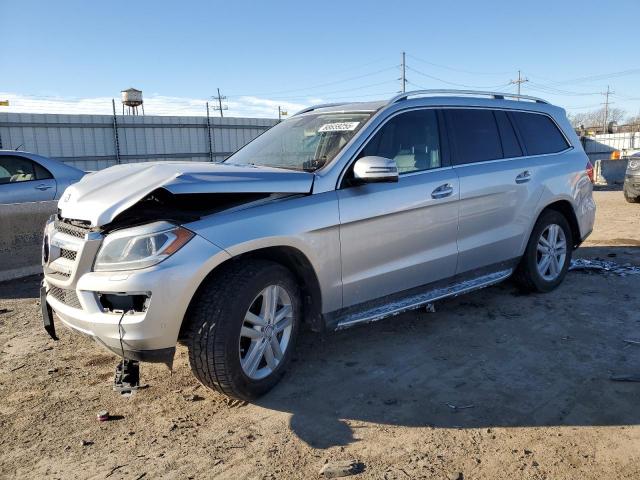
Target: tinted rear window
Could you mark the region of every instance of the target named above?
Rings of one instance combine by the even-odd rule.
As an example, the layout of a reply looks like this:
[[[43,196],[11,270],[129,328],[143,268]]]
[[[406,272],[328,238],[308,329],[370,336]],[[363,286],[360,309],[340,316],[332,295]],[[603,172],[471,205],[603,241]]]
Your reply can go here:
[[[450,138],[453,142],[455,154],[455,163],[460,164],[478,162],[503,158],[502,147],[494,114],[491,110],[475,109],[453,109],[445,110]]]
[[[547,115],[522,112],[512,112],[511,115],[514,120],[522,138],[528,155],[533,155],[554,153],[562,151],[569,147],[568,143],[554,122]]]
[[[500,134],[505,159],[506,158],[518,157],[523,155],[522,149],[519,143],[510,120],[504,111],[494,111]]]

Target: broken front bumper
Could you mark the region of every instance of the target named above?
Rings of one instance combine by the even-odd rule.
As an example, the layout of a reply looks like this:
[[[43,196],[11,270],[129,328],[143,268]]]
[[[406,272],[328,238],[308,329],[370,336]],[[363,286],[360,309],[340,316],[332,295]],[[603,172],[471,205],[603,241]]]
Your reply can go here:
[[[47,319],[47,310],[49,306],[65,326],[89,336],[114,353],[133,360],[168,363],[172,359],[181,325],[190,301],[201,282],[214,267],[230,257],[227,253],[197,235],[179,251],[159,264],[145,269],[116,272],[92,272],[91,267],[99,245],[94,245],[88,236],[84,240],[70,239],[56,232],[49,232],[53,240],[64,251],[74,249],[77,253],[71,262],[67,262],[70,274],[64,276],[50,268],[56,260],[47,259],[45,266],[43,317],[47,331],[55,336],[53,318]]]

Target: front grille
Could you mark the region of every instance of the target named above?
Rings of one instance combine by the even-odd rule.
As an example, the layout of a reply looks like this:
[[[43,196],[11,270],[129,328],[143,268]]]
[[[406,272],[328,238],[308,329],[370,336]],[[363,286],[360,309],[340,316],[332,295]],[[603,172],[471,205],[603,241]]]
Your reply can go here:
[[[48,292],[49,295],[61,302],[73,308],[80,309],[81,307],[77,294],[74,290],[60,288],[58,287],[52,286]]]
[[[60,251],[60,257],[67,259],[71,261],[75,261],[77,253],[77,252],[70,250],[62,248]]]
[[[67,280],[70,278],[71,274],[69,273],[57,271],[52,271],[47,274],[47,275],[54,278],[61,280]]]
[[[58,231],[79,238],[84,238],[85,234],[91,233],[91,227],[84,225],[79,225],[68,220],[64,219],[60,219],[56,218],[54,224],[54,228]]]

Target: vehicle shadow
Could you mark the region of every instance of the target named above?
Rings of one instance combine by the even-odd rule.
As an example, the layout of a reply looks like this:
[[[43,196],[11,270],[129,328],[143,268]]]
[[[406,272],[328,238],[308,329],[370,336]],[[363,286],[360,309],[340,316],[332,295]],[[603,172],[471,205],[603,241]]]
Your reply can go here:
[[[436,304],[437,313],[412,312],[376,323],[324,336],[305,334],[299,344],[292,370],[280,385],[257,403],[262,406],[291,414],[290,427],[299,438],[317,449],[357,442],[368,423],[421,427],[446,428],[627,425],[640,424],[640,411],[637,407],[640,384],[611,381],[611,375],[640,373],[640,346],[625,343],[625,339],[640,340],[640,292],[636,287],[640,277],[588,271],[570,272],[562,285],[550,294],[523,294],[510,282]],[[582,247],[576,254],[580,257],[640,265],[640,247]]]
[[[12,280],[8,280],[0,282],[0,300],[20,299],[29,298],[39,298],[39,289],[43,275],[39,274]]]

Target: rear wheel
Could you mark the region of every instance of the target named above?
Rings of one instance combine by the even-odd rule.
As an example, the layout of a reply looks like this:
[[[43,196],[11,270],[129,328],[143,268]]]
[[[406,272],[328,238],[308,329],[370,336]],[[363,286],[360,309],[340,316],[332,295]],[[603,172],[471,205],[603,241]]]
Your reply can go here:
[[[570,227],[565,217],[559,212],[552,210],[547,210],[541,214],[533,229],[525,251],[515,275],[516,280],[526,291],[548,292],[554,289],[561,283],[565,276],[571,261],[573,241]]]
[[[299,327],[300,309],[299,291],[294,277],[288,269],[274,262],[259,260],[251,260],[246,262],[228,267],[220,274],[215,276],[204,285],[193,305],[188,319],[190,327],[188,338],[190,364],[194,374],[201,383],[228,396],[243,400],[253,400],[270,390],[282,377],[290,361]]]

